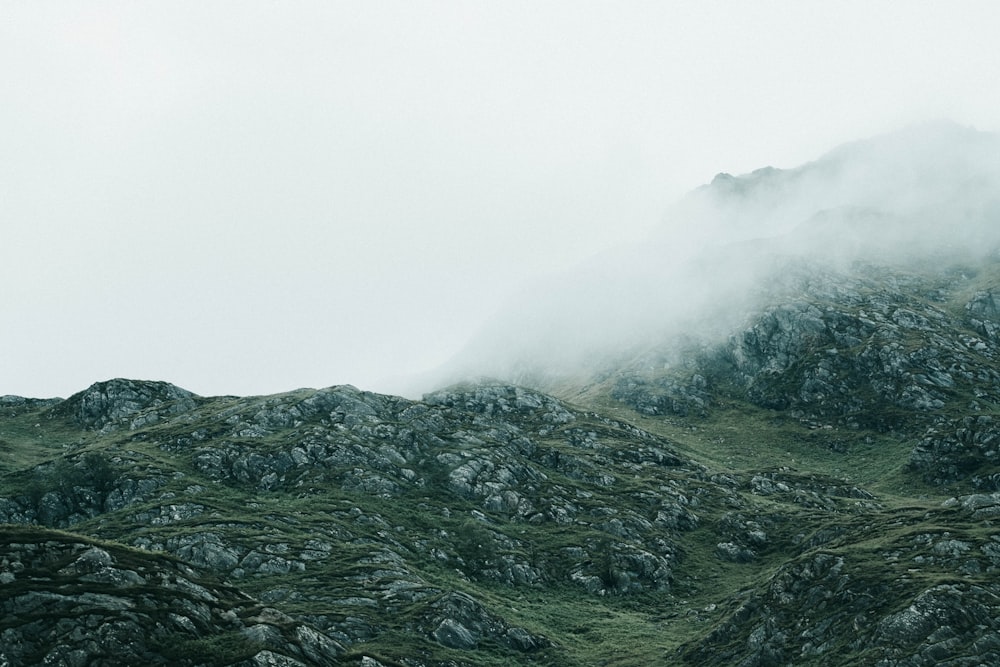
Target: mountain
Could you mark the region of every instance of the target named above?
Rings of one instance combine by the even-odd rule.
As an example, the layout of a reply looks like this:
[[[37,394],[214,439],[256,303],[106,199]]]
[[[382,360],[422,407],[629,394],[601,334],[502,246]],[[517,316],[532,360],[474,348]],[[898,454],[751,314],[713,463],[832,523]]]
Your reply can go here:
[[[652,347],[664,352],[679,342],[711,344],[727,338],[764,308],[798,295],[804,269],[812,267],[820,274],[856,275],[859,264],[894,269],[970,259],[976,263],[1000,242],[1000,137],[941,121],[843,146],[808,164],[789,170],[766,168],[738,177],[722,173],[669,209],[659,230],[640,244],[610,250],[575,269],[527,286],[440,375],[444,380],[481,375],[542,386],[546,378],[576,377],[619,368],[630,357]]]
[[[1000,253],[997,137],[947,124],[934,124],[845,146],[801,168],[718,177],[672,209],[664,229],[640,249],[619,250],[546,285],[510,308],[451,370],[494,373],[499,379],[462,381],[413,400],[340,386],[253,397],[202,397],[165,382],[117,379],[97,383],[66,399],[0,398],[0,664],[357,665],[878,665],[884,667],[1000,664]]]

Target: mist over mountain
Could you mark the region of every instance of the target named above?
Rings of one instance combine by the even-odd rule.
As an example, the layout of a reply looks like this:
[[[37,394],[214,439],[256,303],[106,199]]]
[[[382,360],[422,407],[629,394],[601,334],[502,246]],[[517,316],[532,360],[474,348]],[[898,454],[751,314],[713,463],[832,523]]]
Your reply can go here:
[[[858,261],[886,265],[912,265],[958,256],[983,256],[1000,242],[1000,137],[942,120],[843,145],[807,164],[791,169],[764,168],[739,176],[722,173],[675,204],[656,233],[639,245],[609,250],[573,270],[526,286],[437,377],[439,382],[480,375],[523,381],[587,374],[617,363],[651,345],[666,349],[681,342],[705,344],[725,338],[754,311],[800,289],[788,279],[807,267],[849,272]]]
[[[938,122],[843,146],[800,168],[718,176],[673,206],[660,230],[644,244],[612,250],[576,269],[526,289],[447,372],[464,380],[414,399],[374,393],[344,385],[259,396],[202,396],[166,382],[120,378],[95,383],[63,400],[0,396],[0,664],[438,667],[615,665],[965,667],[1000,664],[1000,152],[997,136]],[[502,379],[468,379],[485,372]]]

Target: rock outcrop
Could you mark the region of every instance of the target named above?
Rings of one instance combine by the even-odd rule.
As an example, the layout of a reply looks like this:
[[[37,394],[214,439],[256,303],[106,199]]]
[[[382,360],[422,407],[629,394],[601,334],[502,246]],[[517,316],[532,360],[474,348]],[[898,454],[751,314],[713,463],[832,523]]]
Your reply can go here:
[[[137,381],[119,378],[95,384],[53,407],[52,415],[69,416],[79,425],[89,429],[111,429],[119,427],[134,429],[156,422],[170,415],[174,415],[193,409],[196,405],[197,395],[165,382]]]
[[[49,530],[8,526],[0,528],[0,584],[4,593],[0,602],[0,665],[110,665],[133,664],[193,665],[198,664],[256,665],[261,664],[306,665],[333,664],[345,650],[333,640],[225,584],[201,574],[178,560]]]

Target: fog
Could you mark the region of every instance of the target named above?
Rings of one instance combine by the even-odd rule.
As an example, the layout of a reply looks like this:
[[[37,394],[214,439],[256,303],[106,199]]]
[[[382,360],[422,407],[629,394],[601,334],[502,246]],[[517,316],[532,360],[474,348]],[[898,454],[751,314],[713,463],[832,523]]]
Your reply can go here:
[[[726,339],[758,309],[802,295],[801,277],[839,271],[856,274],[858,264],[914,269],[932,263],[980,260],[1000,252],[1000,136],[939,120],[844,145],[800,167],[786,170],[763,168],[738,176],[721,173],[670,208],[662,225],[642,241],[598,255],[562,274],[538,281],[509,301],[506,308],[436,377],[427,378],[430,385],[470,376],[485,376],[542,384],[566,377],[599,375],[607,364],[629,362],[631,356],[655,353],[670,362],[685,349],[714,344]]]
[[[624,331],[653,331],[703,303],[708,282],[671,277],[705,248],[791,233],[814,210],[833,211],[875,182],[879,193],[888,181],[855,172],[839,186],[848,196],[803,186],[775,213],[766,188],[754,188],[754,202],[722,197],[727,179],[698,190],[721,171],[739,175],[770,165],[788,172],[840,144],[940,117],[992,132],[999,131],[1000,88],[987,84],[1000,67],[994,2],[909,3],[904,13],[892,2],[805,3],[391,2],[248,2],[6,3],[0,22],[0,394],[64,397],[97,381],[119,376],[170,381],[203,395],[266,393],[344,383],[382,392],[420,392],[433,369],[478,355],[476,369],[498,368],[527,348],[551,346],[569,361],[593,345],[616,345]],[[549,317],[540,291],[562,283],[578,304]],[[824,174],[804,167],[801,182],[823,182]],[[890,213],[909,211],[901,193]],[[636,309],[635,304],[668,302],[675,306]],[[914,190],[932,196],[934,178]]]

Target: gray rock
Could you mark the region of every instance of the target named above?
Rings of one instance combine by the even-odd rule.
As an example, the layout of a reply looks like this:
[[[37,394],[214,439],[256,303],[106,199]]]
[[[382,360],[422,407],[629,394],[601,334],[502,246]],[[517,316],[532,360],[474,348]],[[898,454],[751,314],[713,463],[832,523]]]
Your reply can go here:
[[[721,559],[729,562],[742,563],[749,563],[756,559],[756,555],[751,549],[732,542],[723,542],[716,545],[715,553]]]
[[[129,422],[136,428],[154,423],[164,416],[174,415],[196,409],[195,394],[164,382],[137,381],[124,379],[116,379],[94,384],[86,390],[72,396],[64,402],[51,408],[53,413],[70,415],[77,423],[87,428],[98,429],[117,426]],[[137,413],[151,411],[137,419]]]
[[[309,667],[305,663],[290,657],[276,653],[270,650],[266,650],[256,653],[248,662],[248,667]]]
[[[469,630],[456,620],[449,618],[445,618],[432,633],[432,637],[439,643],[450,648],[463,649],[474,649],[478,643],[478,638]]]
[[[225,572],[230,571],[239,564],[242,551],[239,548],[225,544],[219,534],[208,532],[180,536],[168,539],[166,543],[166,548],[190,563],[208,568],[214,571]]]

